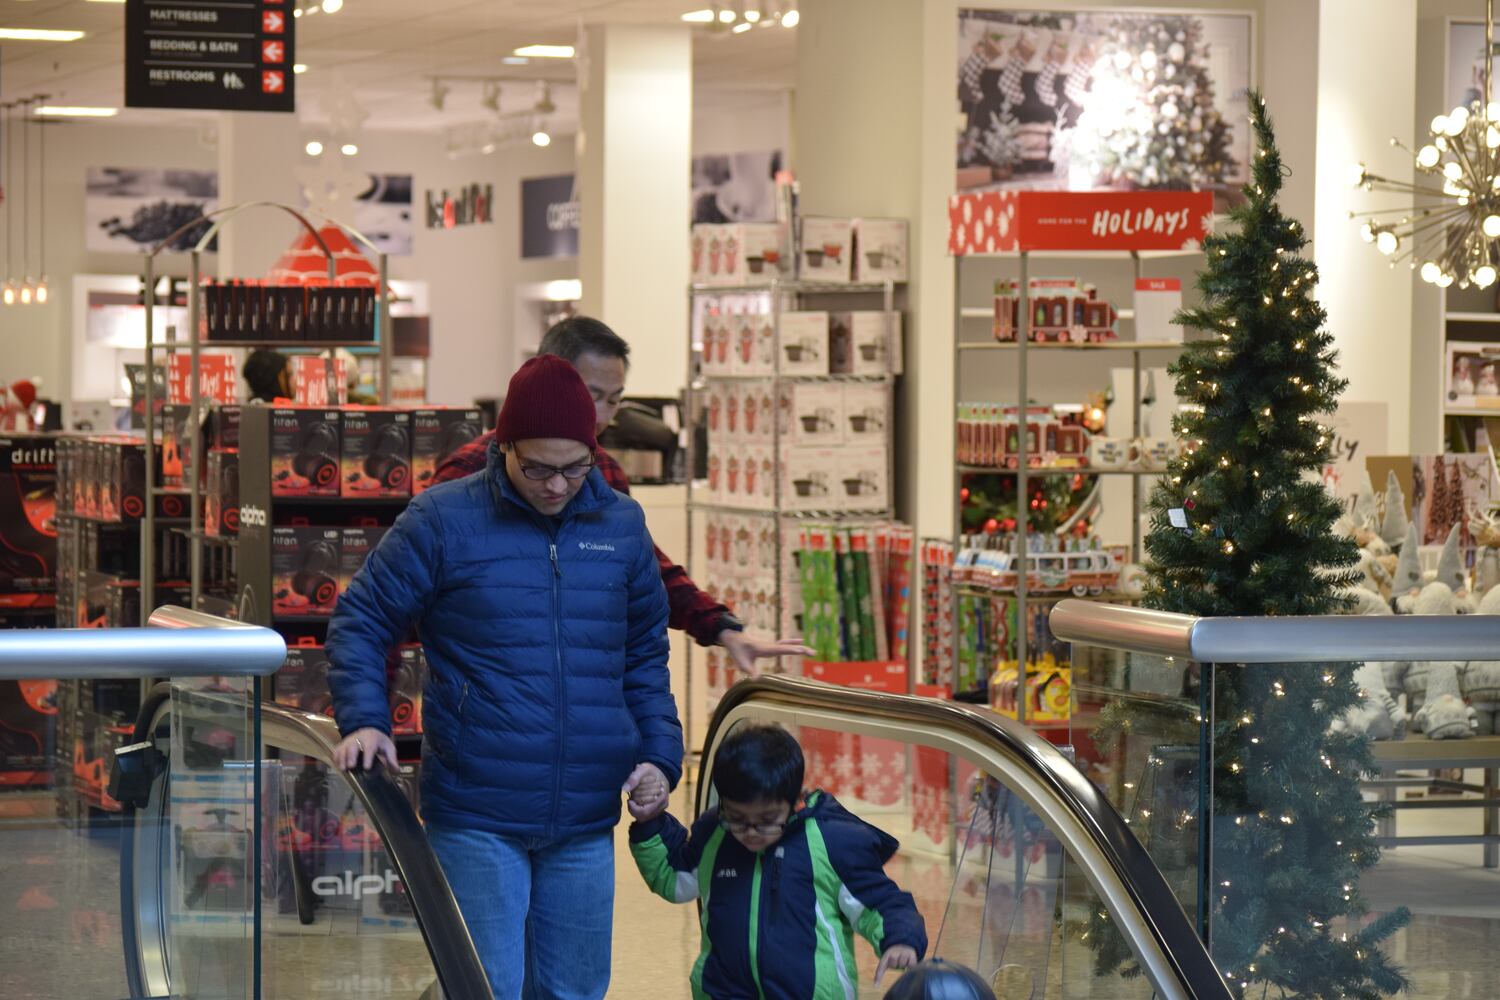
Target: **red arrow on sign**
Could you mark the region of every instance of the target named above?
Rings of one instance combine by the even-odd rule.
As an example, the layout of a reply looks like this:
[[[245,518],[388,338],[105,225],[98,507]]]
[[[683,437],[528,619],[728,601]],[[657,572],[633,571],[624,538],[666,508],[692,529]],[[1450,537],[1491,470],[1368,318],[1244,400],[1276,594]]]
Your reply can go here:
[[[285,51],[284,42],[267,40],[262,42],[262,61],[268,63],[284,63]]]
[[[278,11],[263,11],[263,31],[268,34],[280,34],[284,32],[285,22],[285,14]]]
[[[279,94],[284,92],[284,73],[280,71],[263,71],[262,76],[262,89],[265,94]]]

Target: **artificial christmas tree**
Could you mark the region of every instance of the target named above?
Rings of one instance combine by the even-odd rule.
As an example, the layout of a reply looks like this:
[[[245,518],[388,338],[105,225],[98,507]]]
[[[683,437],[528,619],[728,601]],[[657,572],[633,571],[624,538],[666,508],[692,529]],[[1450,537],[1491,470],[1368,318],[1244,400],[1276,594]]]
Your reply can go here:
[[[1148,188],[1199,189],[1225,182],[1232,165],[1230,127],[1216,107],[1202,20],[1192,15],[1122,15],[1110,19],[1100,42],[1088,99],[1073,136],[1071,163],[1075,176],[1069,179],[1074,187],[1126,185]]]
[[[1331,432],[1320,420],[1333,411],[1346,382],[1337,376],[1325,314],[1312,295],[1317,269],[1299,253],[1308,241],[1298,223],[1283,216],[1276,203],[1284,170],[1262,99],[1251,93],[1252,121],[1259,145],[1245,202],[1231,212],[1238,231],[1205,239],[1208,268],[1198,281],[1204,303],[1176,320],[1209,336],[1190,343],[1173,369],[1178,395],[1195,406],[1177,428],[1197,449],[1174,461],[1151,497],[1147,607],[1199,616],[1323,615],[1342,610],[1357,558],[1354,542],[1332,530],[1343,509],[1315,474],[1330,457]],[[1194,782],[1189,806],[1165,822],[1150,806],[1130,812],[1188,905],[1206,908],[1212,954],[1236,995],[1311,998],[1374,998],[1403,989],[1406,981],[1378,946],[1408,919],[1403,909],[1367,921],[1358,877],[1380,857],[1373,836],[1374,808],[1360,797],[1359,778],[1375,769],[1366,737],[1330,726],[1359,702],[1354,663],[1328,664],[1214,665],[1207,698],[1189,670],[1183,688],[1199,705],[1174,713],[1169,705],[1146,717],[1136,706],[1115,706],[1106,725],[1118,734],[1150,736],[1155,764],[1184,748],[1196,758],[1202,724],[1211,725],[1212,775],[1212,805],[1206,816]],[[1096,958],[1100,967],[1138,972],[1116,935],[1099,920]],[[1199,855],[1211,836],[1212,860]]]

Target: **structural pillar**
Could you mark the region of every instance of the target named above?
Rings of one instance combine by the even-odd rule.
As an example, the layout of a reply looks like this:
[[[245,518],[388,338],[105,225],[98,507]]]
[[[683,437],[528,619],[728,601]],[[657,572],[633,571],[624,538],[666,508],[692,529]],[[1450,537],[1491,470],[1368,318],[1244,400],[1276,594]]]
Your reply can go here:
[[[689,26],[602,25],[586,28],[586,43],[580,57],[580,130],[578,136],[578,186],[580,205],[580,270],[583,312],[603,320],[631,344],[633,360],[628,388],[632,395],[675,396],[685,387],[689,322],[686,291],[689,273],[691,127],[692,123],[692,34]]]
[[[218,117],[218,158],[219,206],[224,207],[256,201],[276,202],[301,210],[301,191],[296,169],[267,169],[266,163],[301,164],[306,160],[296,115],[275,113],[225,112]],[[218,236],[219,276],[229,278],[263,278],[296,236],[300,227],[291,217],[271,209],[254,209],[227,223]]]
[[[1405,261],[1394,267],[1372,246],[1363,242],[1349,212],[1402,207],[1403,196],[1356,191],[1349,182],[1350,166],[1363,161],[1374,172],[1398,181],[1412,181],[1414,169],[1411,155],[1389,144],[1394,135],[1409,145],[1415,112],[1417,0],[1320,0],[1319,15],[1317,95],[1317,186],[1315,259],[1321,275],[1317,295],[1328,313],[1328,326],[1339,352],[1339,371],[1349,382],[1345,400],[1385,402],[1388,408],[1389,453],[1409,454],[1412,438],[1412,273]]]

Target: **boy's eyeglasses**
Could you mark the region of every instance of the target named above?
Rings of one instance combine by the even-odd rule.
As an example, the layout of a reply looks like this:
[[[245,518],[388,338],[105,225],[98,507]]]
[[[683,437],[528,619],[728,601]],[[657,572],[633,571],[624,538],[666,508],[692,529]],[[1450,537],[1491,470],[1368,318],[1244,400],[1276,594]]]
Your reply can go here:
[[[743,821],[726,819],[721,817],[718,824],[728,832],[737,835],[752,833],[762,836],[772,836],[784,831],[789,821],[784,821],[767,824],[756,824]]]

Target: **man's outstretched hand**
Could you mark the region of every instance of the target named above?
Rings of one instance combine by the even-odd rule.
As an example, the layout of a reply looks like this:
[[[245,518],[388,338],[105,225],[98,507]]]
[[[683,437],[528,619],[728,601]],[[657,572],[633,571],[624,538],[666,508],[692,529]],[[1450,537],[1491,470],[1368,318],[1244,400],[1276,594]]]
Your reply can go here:
[[[761,674],[756,660],[767,658],[778,658],[786,656],[812,656],[814,651],[805,645],[801,638],[788,638],[775,641],[757,640],[737,630],[725,629],[718,637],[719,644],[726,649],[734,666],[752,680]]]

